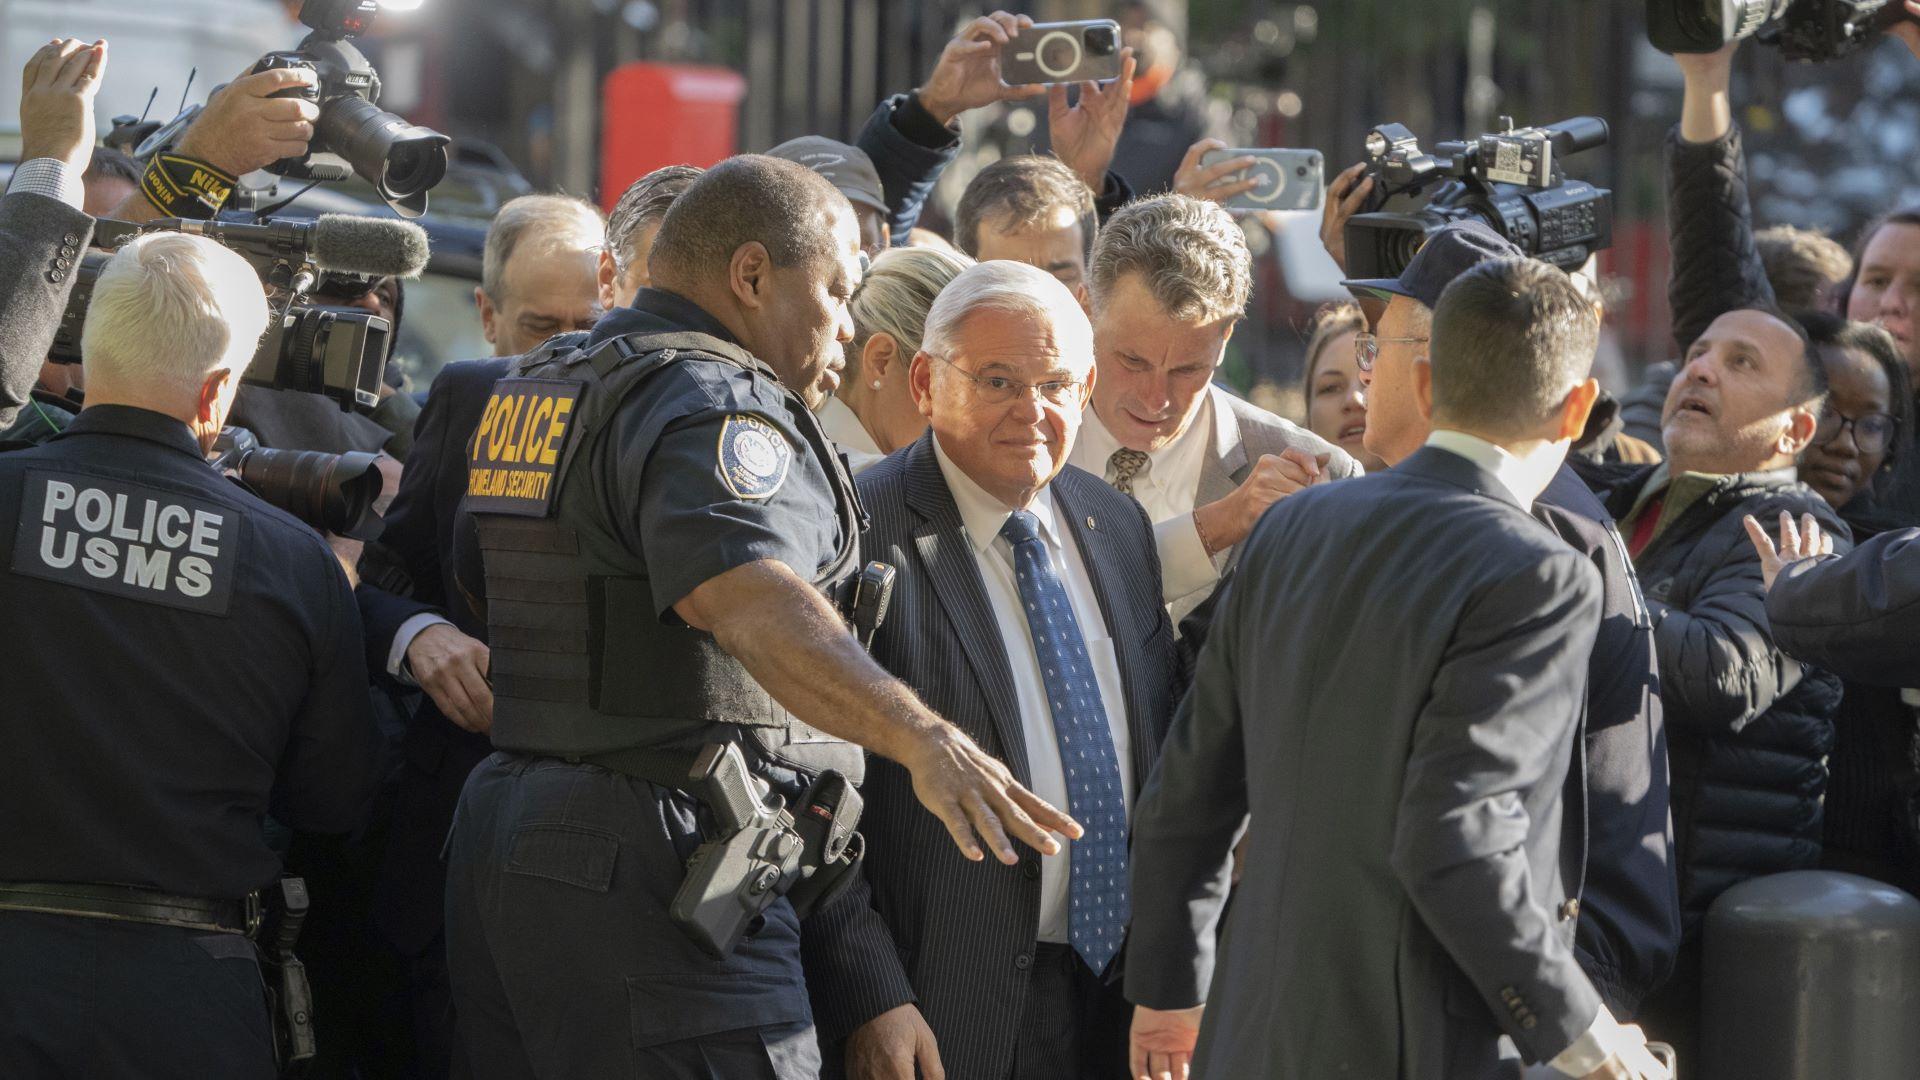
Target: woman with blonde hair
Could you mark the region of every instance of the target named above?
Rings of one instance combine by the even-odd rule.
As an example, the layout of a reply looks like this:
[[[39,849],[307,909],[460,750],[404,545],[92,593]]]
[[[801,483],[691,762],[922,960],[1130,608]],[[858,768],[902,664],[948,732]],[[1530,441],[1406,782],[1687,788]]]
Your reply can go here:
[[[929,309],[944,286],[973,262],[961,254],[926,247],[890,249],[873,262],[850,304],[856,335],[846,347],[846,365],[838,392],[817,410],[825,431],[847,455],[856,474],[920,437],[926,426],[907,384],[912,359],[919,350]]]

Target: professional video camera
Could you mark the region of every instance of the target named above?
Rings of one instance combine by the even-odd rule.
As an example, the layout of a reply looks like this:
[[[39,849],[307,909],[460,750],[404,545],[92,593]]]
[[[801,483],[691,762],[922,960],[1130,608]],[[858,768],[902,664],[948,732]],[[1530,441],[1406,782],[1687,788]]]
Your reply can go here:
[[[375,0],[304,0],[299,18],[314,31],[294,50],[269,53],[252,70],[302,67],[315,72],[316,86],[303,92],[321,108],[308,155],[278,162],[268,170],[297,180],[340,181],[355,173],[376,187],[384,200],[405,216],[417,216],[426,210],[427,192],[445,177],[449,138],[377,107],[382,83],[369,61],[349,40],[368,31],[381,4]]]
[[[148,231],[174,230],[207,237],[244,256],[260,276],[273,308],[267,333],[242,379],[250,384],[326,395],[347,408],[377,406],[392,329],[387,320],[361,309],[307,305],[303,300],[321,284],[363,285],[375,276],[415,277],[426,265],[429,249],[425,230],[407,221],[324,214],[315,221],[277,220],[251,224],[221,220],[161,219],[142,226],[103,218],[95,228],[94,245],[114,249]],[[90,250],[82,259],[48,359],[63,363],[79,363],[81,337],[95,282],[110,254]]]
[[[1594,253],[1610,246],[1612,235],[1611,191],[1565,177],[1559,159],[1605,144],[1610,132],[1604,119],[1579,117],[1541,128],[1515,130],[1509,118],[1502,118],[1503,132],[1487,134],[1469,142],[1442,142],[1433,155],[1422,152],[1414,135],[1402,124],[1381,125],[1366,136],[1367,174],[1375,183],[1366,211],[1351,218],[1345,228],[1347,274],[1355,279],[1397,277],[1432,232],[1454,221],[1479,218],[1529,254],[1567,270],[1577,269]]]
[[[1648,35],[1654,46],[1668,53],[1710,53],[1738,39],[1756,35],[1763,44],[1777,45],[1788,60],[1823,61],[1845,57],[1870,46],[1889,28],[1902,20],[1919,21],[1907,13],[1900,0],[1647,0]]]

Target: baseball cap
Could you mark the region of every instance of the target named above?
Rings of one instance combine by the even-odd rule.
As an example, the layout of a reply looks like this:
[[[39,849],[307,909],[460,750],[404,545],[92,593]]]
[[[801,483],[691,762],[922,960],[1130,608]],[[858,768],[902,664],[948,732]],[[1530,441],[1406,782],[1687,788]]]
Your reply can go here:
[[[1346,280],[1341,283],[1362,299],[1391,299],[1394,295],[1407,297],[1434,309],[1446,287],[1462,274],[1481,263],[1500,259],[1525,257],[1520,248],[1477,219],[1451,223],[1431,233],[1398,278]]]
[[[799,163],[821,175],[857,207],[864,206],[884,213],[889,212],[882,185],[871,159],[865,152],[853,146],[821,136],[805,136],[784,142],[768,151],[767,155]]]

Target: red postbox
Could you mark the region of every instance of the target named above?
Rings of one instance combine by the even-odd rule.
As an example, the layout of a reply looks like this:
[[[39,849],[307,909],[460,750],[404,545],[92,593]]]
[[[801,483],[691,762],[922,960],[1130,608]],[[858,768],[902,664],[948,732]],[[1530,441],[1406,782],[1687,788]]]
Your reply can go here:
[[[729,68],[632,61],[613,70],[603,82],[602,109],[601,199],[603,209],[608,211],[631,183],[656,168],[674,164],[709,166],[736,152],[739,104],[747,87],[743,77]]]

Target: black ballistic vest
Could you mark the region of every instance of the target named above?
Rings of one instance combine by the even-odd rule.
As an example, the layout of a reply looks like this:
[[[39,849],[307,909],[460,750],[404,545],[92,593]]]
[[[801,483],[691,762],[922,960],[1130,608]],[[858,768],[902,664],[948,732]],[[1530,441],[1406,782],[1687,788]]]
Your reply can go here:
[[[605,492],[590,462],[622,403],[669,364],[717,360],[774,378],[765,365],[731,344],[693,331],[629,335],[555,354],[530,353],[496,388],[470,451],[470,479],[465,505],[473,514],[484,559],[494,706],[493,743],[500,749],[558,756],[580,756],[632,748],[675,750],[750,735],[761,749],[801,769],[838,768],[857,777],[863,771],[859,749],[811,728],[784,710],[708,633],[657,619],[648,580],[607,518],[609,510],[639,497],[637,491]],[[841,540],[838,552],[814,584],[829,594],[858,569],[861,514],[851,482],[830,441],[796,394],[785,395],[793,427],[825,467],[835,488]],[[643,434],[651,443],[679,414],[660,409]]]

